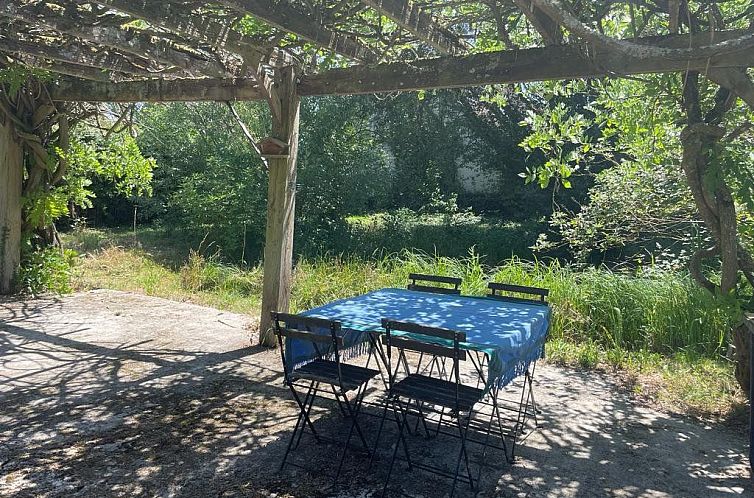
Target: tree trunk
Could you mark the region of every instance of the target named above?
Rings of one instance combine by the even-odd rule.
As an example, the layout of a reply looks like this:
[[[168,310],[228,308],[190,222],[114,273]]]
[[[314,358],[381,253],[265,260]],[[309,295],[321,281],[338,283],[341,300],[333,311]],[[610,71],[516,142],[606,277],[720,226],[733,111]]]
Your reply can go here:
[[[260,327],[260,344],[268,346],[275,346],[275,338],[272,332],[271,311],[288,312],[291,288],[293,245],[293,236],[295,216],[296,160],[297,156],[300,100],[296,92],[296,81],[295,70],[291,67],[281,69],[272,94],[270,104],[273,120],[272,132],[274,137],[288,144],[287,157],[269,157],[269,177],[267,207],[267,219],[264,258],[263,293]]]
[[[10,121],[7,117],[0,117],[0,294],[7,294],[13,292],[20,265],[21,232],[22,220],[22,203],[21,199],[23,176],[23,149],[16,136],[14,128]]]
[[[715,240],[714,247],[698,250],[690,260],[690,273],[698,283],[714,293],[715,287],[702,273],[702,259],[719,255],[721,266],[721,278],[719,290],[724,296],[736,292],[739,270],[751,273],[751,269],[746,266],[751,256],[739,245],[735,202],[730,188],[722,174],[716,171],[714,149],[727,133],[720,126],[725,115],[735,102],[735,95],[726,88],[721,87],[716,94],[714,106],[703,116],[698,84],[699,74],[695,72],[688,72],[684,81],[683,103],[687,118],[687,125],[681,133],[683,152],[681,165],[701,217]],[[749,359],[751,348],[748,331],[744,325],[740,325],[731,330],[731,341],[735,347],[736,379],[748,395],[750,379]]]
[[[751,373],[750,368],[751,342],[750,332],[746,324],[744,323],[735,327],[732,332],[732,343],[735,348],[736,356],[735,375],[736,379],[746,395],[748,396],[750,392]]]

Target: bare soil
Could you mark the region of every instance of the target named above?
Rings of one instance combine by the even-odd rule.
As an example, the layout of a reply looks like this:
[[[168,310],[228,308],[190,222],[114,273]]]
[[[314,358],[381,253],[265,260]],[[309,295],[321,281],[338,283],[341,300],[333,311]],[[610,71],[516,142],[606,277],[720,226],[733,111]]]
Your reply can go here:
[[[338,448],[314,442],[306,436],[293,460],[314,470],[309,472],[290,466],[277,472],[298,412],[282,379],[278,351],[250,346],[253,334],[250,317],[131,293],[99,290],[58,298],[0,303],[0,496],[341,496],[379,496],[394,434],[389,431],[371,468],[365,456],[351,451],[339,486],[331,490],[329,473],[339,457]],[[488,451],[479,496],[548,496],[682,497],[752,496],[745,432],[664,413],[641,404],[605,373],[573,371],[544,364],[537,367],[536,384],[541,423],[517,449],[518,459],[510,466],[498,451]],[[391,492],[424,497],[444,496],[449,490],[449,481],[397,463]],[[458,449],[456,440],[427,440],[415,434],[408,439],[415,458],[452,463]],[[315,423],[324,432],[346,431],[336,404],[316,408]],[[366,416],[365,433],[374,434],[377,421]],[[507,391],[515,397],[521,384],[513,384]],[[375,388],[370,398],[378,402],[382,390]],[[465,486],[459,488],[459,496],[472,496]],[[479,461],[472,452],[472,465]]]

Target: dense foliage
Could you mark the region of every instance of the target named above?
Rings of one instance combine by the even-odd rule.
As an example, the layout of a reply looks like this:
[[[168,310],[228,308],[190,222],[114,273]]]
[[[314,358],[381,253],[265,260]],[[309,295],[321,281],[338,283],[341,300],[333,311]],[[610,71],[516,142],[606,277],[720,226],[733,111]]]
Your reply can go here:
[[[526,186],[518,177],[530,159],[516,145],[526,134],[518,124],[528,103],[511,93],[512,103],[501,106],[480,102],[479,91],[445,91],[401,95],[384,99],[365,97],[305,99],[302,103],[297,185],[296,253],[312,255],[328,252],[364,254],[413,247],[461,255],[488,237],[475,238],[473,228],[480,212],[493,213],[499,219],[528,221],[550,213],[551,195],[533,186]],[[161,223],[176,230],[176,235],[221,252],[225,260],[253,262],[259,259],[263,245],[266,195],[266,172],[225,105],[207,104],[146,105],[138,114],[139,144],[144,154],[157,160],[152,197],[138,199],[139,223]],[[109,198],[89,214],[93,225],[130,225],[134,211],[123,206],[122,198]],[[270,132],[266,109],[258,103],[235,104],[244,122],[257,138]],[[485,252],[498,261],[513,254],[528,254],[532,240],[488,246]],[[350,216],[386,212],[380,224],[347,223]],[[466,226],[466,236],[457,229],[459,244],[444,244],[439,229]],[[414,229],[419,219],[439,219],[438,230],[427,229],[425,236]],[[466,168],[466,176],[482,178],[481,187],[467,185],[459,175]]]
[[[700,218],[681,166],[682,154],[681,140],[682,116],[678,104],[682,83],[681,75],[649,76],[642,81],[614,80],[599,82],[542,85],[538,91],[553,103],[551,111],[543,115],[529,115],[524,124],[532,131],[521,144],[528,150],[540,150],[547,159],[527,172],[526,179],[544,186],[551,185],[569,187],[573,175],[594,175],[595,181],[589,192],[588,200],[576,209],[558,208],[551,218],[552,233],[540,239],[538,246],[541,250],[564,244],[577,257],[593,261],[608,254],[614,260],[640,261],[645,263],[661,261],[675,269],[684,267],[693,251],[710,240],[710,234]],[[754,164],[749,135],[745,132],[733,134],[718,148],[717,171],[711,175],[719,175],[735,186],[734,193],[739,205],[739,229],[744,241],[750,245]],[[730,114],[728,127],[736,131],[750,121],[751,111],[741,101]],[[562,96],[585,96],[589,101],[588,106],[565,106]],[[708,85],[706,99],[712,100],[713,85]],[[646,112],[647,101],[653,112]]]

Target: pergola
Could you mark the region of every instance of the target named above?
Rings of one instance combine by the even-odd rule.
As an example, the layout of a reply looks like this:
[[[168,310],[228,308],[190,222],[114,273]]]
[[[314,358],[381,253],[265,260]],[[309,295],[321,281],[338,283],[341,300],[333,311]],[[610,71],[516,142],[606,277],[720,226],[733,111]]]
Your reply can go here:
[[[724,86],[754,107],[754,86],[745,69],[754,66],[754,38],[749,11],[732,28],[706,18],[699,21],[686,0],[634,0],[566,3],[560,0],[245,0],[50,0],[0,0],[0,64],[8,68],[14,62],[55,74],[29,102],[10,108],[8,94],[2,101],[4,119],[0,139],[0,225],[3,237],[0,246],[0,290],[7,290],[19,264],[18,244],[21,228],[22,184],[35,178],[23,178],[23,154],[32,155],[43,165],[51,140],[63,146],[67,143],[68,123],[63,110],[68,102],[267,101],[272,117],[272,135],[254,146],[269,166],[269,177],[261,332],[262,342],[269,343],[269,311],[288,309],[291,280],[300,97],[318,95],[346,95],[582,78],[619,77],[650,73],[697,71]],[[633,38],[617,39],[604,35],[603,22],[619,11],[633,24]],[[59,180],[65,173],[64,164],[55,169],[42,166],[38,176]],[[528,29],[527,37],[512,35]]]

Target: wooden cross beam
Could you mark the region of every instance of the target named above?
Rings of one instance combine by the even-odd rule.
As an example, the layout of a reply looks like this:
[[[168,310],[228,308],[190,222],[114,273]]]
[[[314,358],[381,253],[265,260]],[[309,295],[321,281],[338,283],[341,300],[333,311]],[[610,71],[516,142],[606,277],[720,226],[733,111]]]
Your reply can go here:
[[[171,31],[188,39],[208,44],[213,47],[223,49],[241,57],[249,64],[254,65],[265,59],[272,54],[283,64],[290,64],[294,62],[292,58],[281,50],[258,45],[234,30],[229,25],[210,18],[205,18],[187,14],[185,9],[177,8],[169,2],[164,1],[158,2],[147,0],[92,0],[97,4],[114,9],[145,21],[151,25]],[[71,0],[78,3],[85,0]]]
[[[86,69],[93,69],[103,75],[107,76],[103,69],[135,75],[154,78],[158,70],[154,68],[150,70],[150,63],[146,59],[144,66],[138,66],[132,61],[115,52],[95,50],[91,47],[86,47],[76,43],[67,44],[65,48],[58,44],[54,46],[31,42],[17,40],[2,36],[0,40],[0,51],[20,56],[27,55],[37,59],[46,59],[65,64],[71,74],[77,77],[83,77],[88,79],[92,72]],[[81,68],[81,72],[74,70],[77,66]],[[22,56],[20,60],[26,60]]]
[[[558,24],[554,21],[530,0],[514,0],[514,2],[531,24],[540,34],[547,45],[554,45],[561,44],[563,40],[562,32]]]
[[[410,0],[362,0],[363,3],[389,18],[443,54],[458,54],[466,52],[467,48],[455,35],[442,26],[435,22],[431,15],[423,11]]]
[[[114,48],[124,53],[130,53],[146,59],[154,60],[190,71],[194,70],[200,75],[219,76],[228,75],[223,66],[216,61],[193,57],[184,51],[175,50],[166,40],[159,40],[150,35],[141,33],[137,30],[124,30],[116,26],[104,26],[69,18],[67,14],[53,9],[45,4],[20,5],[14,0],[0,0],[0,16],[25,22],[32,26],[44,26],[57,32],[67,34],[101,46]],[[63,46],[57,47],[63,51]]]
[[[106,82],[87,82],[70,79],[62,80],[59,85],[51,88],[53,100],[62,101],[115,102],[172,102],[215,101],[219,102],[265,100],[268,94],[260,88],[256,80],[249,78],[242,79],[179,79],[171,80],[155,79],[146,81]]]
[[[743,51],[713,58],[687,59],[671,59],[661,58],[637,59],[609,52],[587,53],[585,46],[562,45],[521,50],[512,50],[416,61],[411,63],[390,63],[333,70],[299,78],[298,91],[300,96],[323,95],[343,95],[475,86],[510,83],[604,77],[654,73],[681,72],[690,69],[705,72],[713,68],[736,67],[754,67],[754,51]],[[52,90],[53,99],[61,101],[126,101],[257,100],[257,93],[251,80],[229,80],[204,79],[200,80],[186,80],[116,83],[64,81]],[[640,39],[633,41],[670,47],[700,45],[709,39],[710,33],[699,33],[691,37],[687,35],[673,35]],[[717,40],[730,39],[740,36],[739,30],[715,33]]]
[[[286,0],[279,0],[273,3],[268,0],[218,0],[218,3],[244,14],[249,14],[283,30],[301,37],[315,44],[348,58],[365,62],[374,61],[378,58],[370,49],[355,39],[334,32],[324,26],[316,19],[303,13],[294,7]]]

